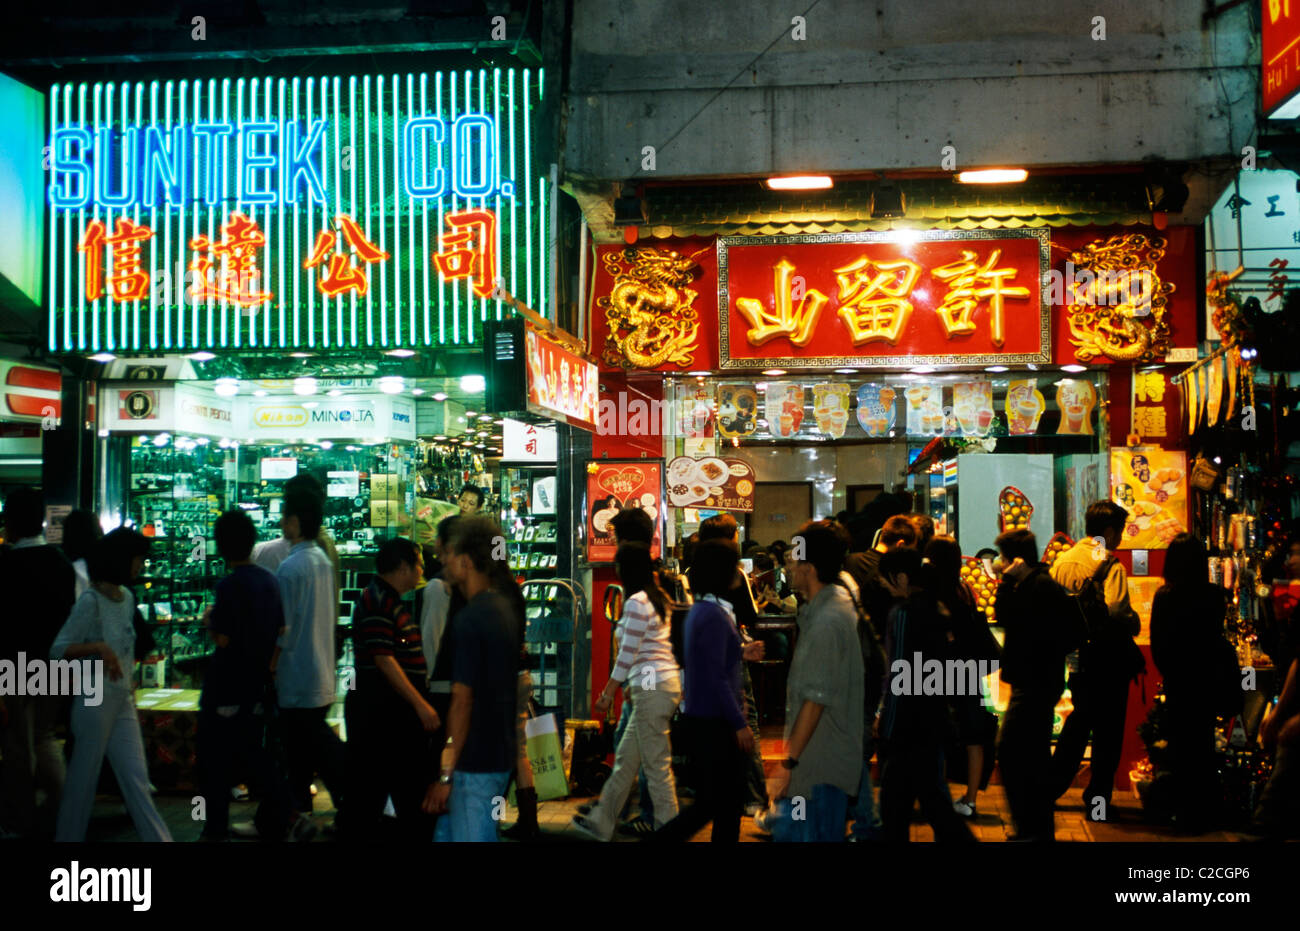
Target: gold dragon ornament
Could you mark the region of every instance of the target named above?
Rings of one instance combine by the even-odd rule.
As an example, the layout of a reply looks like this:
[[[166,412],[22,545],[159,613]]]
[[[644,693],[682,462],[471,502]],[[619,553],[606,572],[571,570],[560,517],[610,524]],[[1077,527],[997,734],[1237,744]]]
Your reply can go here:
[[[1171,335],[1168,317],[1168,297],[1176,286],[1160,280],[1156,266],[1165,253],[1166,239],[1138,234],[1125,234],[1093,242],[1068,257],[1075,267],[1074,279],[1069,285],[1072,303],[1068,310],[1068,321],[1077,360],[1088,361],[1100,355],[1113,360],[1147,362],[1165,357],[1170,348]]]
[[[693,354],[699,327],[698,313],[692,305],[698,293],[688,286],[700,272],[693,255],[686,258],[677,252],[648,248],[628,248],[604,255],[605,270],[615,280],[609,295],[598,299],[597,303],[604,311],[608,332],[602,358],[607,364],[630,368],[656,368],[666,363],[686,367],[694,366]]]

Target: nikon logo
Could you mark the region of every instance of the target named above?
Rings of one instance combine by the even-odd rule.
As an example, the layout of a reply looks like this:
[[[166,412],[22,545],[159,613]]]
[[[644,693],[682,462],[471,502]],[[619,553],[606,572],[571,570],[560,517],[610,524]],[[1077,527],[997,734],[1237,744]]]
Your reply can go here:
[[[307,411],[300,407],[280,406],[282,407],[259,407],[254,413],[254,423],[259,427],[265,428],[302,426],[307,423],[308,419]]]

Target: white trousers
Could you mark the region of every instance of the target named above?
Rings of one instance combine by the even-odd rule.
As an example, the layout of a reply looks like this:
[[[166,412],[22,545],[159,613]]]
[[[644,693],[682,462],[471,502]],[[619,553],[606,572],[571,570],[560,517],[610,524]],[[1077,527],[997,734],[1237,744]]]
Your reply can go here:
[[[155,806],[151,795],[144,748],[133,692],[129,689],[106,686],[102,692],[103,702],[97,706],[88,706],[81,697],[73,698],[71,729],[75,741],[57,821],[55,840],[61,842],[81,842],[85,840],[103,761],[107,755],[124,798],[126,806],[141,840],[149,842],[172,841],[172,836]]]
[[[642,689],[635,683],[629,686],[632,702],[630,721],[616,750],[614,767],[602,790],[599,801],[586,817],[605,841],[612,838],[618,816],[637,781],[640,770],[644,769],[654,809],[655,828],[661,827],[677,815],[678,809],[674,779],[671,767],[670,721],[681,699],[680,681],[676,676],[658,681],[655,689]]]

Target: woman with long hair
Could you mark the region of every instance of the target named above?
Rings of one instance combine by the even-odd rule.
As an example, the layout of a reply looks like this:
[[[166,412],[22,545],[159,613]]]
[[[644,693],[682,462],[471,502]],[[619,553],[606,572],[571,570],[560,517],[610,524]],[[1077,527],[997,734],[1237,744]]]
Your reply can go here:
[[[96,543],[87,561],[92,587],[78,600],[51,648],[51,658],[69,660],[92,658],[100,661],[99,694],[74,697],[71,715],[71,730],[75,742],[57,822],[55,841],[84,842],[104,757],[108,757],[140,839],[150,842],[173,840],[152,800],[142,736],[132,688],[135,635],[134,622],[135,602],[129,585],[140,575],[150,541],[135,531],[119,527]],[[82,683],[95,680],[83,671]]]
[[[73,566],[76,577],[75,598],[79,599],[85,591],[91,587],[87,564],[87,560],[95,544],[104,536],[99,519],[88,510],[78,509],[72,511],[64,518],[61,548],[65,556]]]
[[[631,717],[616,750],[614,769],[603,788],[597,805],[586,815],[575,816],[573,823],[580,831],[600,841],[611,841],[618,817],[641,769],[645,770],[657,829],[676,817],[678,811],[669,740],[669,723],[681,699],[680,671],[672,652],[670,637],[672,604],[656,580],[650,548],[642,542],[622,543],[615,556],[616,569],[624,591],[624,606],[618,629],[620,648],[615,667],[594,709],[599,716],[608,712],[616,689],[623,684],[631,702]]]
[[[953,654],[957,660],[989,660],[998,658],[997,645],[969,587],[961,577],[962,558],[959,544],[952,536],[941,535],[930,538],[923,551],[927,564],[930,592],[937,601],[939,613],[951,631]],[[967,789],[965,797],[954,802],[954,809],[965,818],[975,818],[976,804],[984,767],[986,720],[981,695],[954,695],[951,702],[957,720],[959,739],[966,749],[967,767]]]
[[[1165,583],[1155,594],[1152,604],[1150,631],[1152,658],[1162,676],[1169,724],[1168,745],[1175,791],[1175,817],[1180,826],[1191,830],[1204,829],[1216,815],[1210,804],[1218,794],[1215,785],[1214,735],[1221,692],[1216,686],[1216,672],[1226,677],[1226,665],[1236,663],[1223,633],[1227,605],[1222,588],[1209,582],[1207,552],[1198,538],[1183,532],[1170,541],[1163,572]]]

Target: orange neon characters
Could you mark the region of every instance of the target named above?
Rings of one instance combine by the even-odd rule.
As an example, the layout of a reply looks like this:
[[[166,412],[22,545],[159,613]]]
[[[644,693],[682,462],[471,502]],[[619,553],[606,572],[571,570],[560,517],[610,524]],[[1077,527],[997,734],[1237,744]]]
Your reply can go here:
[[[330,258],[329,264],[318,280],[318,288],[322,293],[332,297],[350,289],[356,292],[357,296],[364,296],[368,290],[368,279],[364,269],[355,265],[349,257],[336,251]],[[350,216],[340,214],[334,219],[356,256],[368,265],[390,258],[389,253],[382,251],[367,239],[362,231]],[[322,263],[337,241],[337,233],[323,229],[318,235],[312,253],[303,263],[303,269],[310,269]]]
[[[266,239],[258,224],[241,213],[232,213],[222,227],[223,240],[214,243],[205,234],[190,240],[190,246],[197,254],[188,267],[199,275],[192,289],[191,296],[195,302],[215,299],[244,307],[252,307],[272,299],[272,293],[255,291],[259,271],[256,263],[257,253],[265,244]],[[222,264],[213,281],[208,280],[213,263],[213,257],[220,257]]]
[[[856,345],[874,340],[883,340],[896,345],[913,311],[913,305],[908,299],[921,271],[921,265],[906,259],[874,263],[864,255],[848,265],[833,270],[838,282],[839,315],[850,329],[852,342]]]
[[[774,312],[768,312],[759,299],[740,297],[736,299],[736,308],[751,325],[746,337],[751,345],[759,346],[779,336],[787,336],[795,346],[805,346],[811,340],[817,320],[828,299],[826,295],[814,289],[806,290],[795,309],[792,288],[792,278],[795,266],[784,259],[774,266]]]
[[[495,253],[496,235],[496,217],[490,210],[472,210],[449,214],[444,218],[453,231],[445,233],[440,237],[440,252],[433,254],[432,258],[441,275],[447,279],[468,278],[474,293],[480,297],[487,298],[495,289],[496,269]]]
[[[990,312],[990,334],[992,343],[1000,348],[1005,339],[1004,297],[1028,298],[1030,293],[1026,287],[1007,287],[1005,282],[1018,274],[1015,268],[995,268],[1001,256],[1001,249],[994,249],[981,268],[976,265],[976,252],[962,249],[962,259],[933,270],[934,276],[946,281],[949,289],[942,302],[935,310],[942,322],[948,339],[958,335],[966,335],[976,331],[973,315],[981,300],[987,299]]]
[[[103,251],[105,246],[112,246],[112,272],[108,279],[111,290],[111,299],[120,303],[147,298],[150,276],[141,268],[140,243],[154,236],[152,229],[123,217],[117,219],[114,235],[106,237],[106,227],[102,221],[95,220],[88,224],[77,250],[86,254],[86,300],[96,300],[104,295],[104,264]]]

